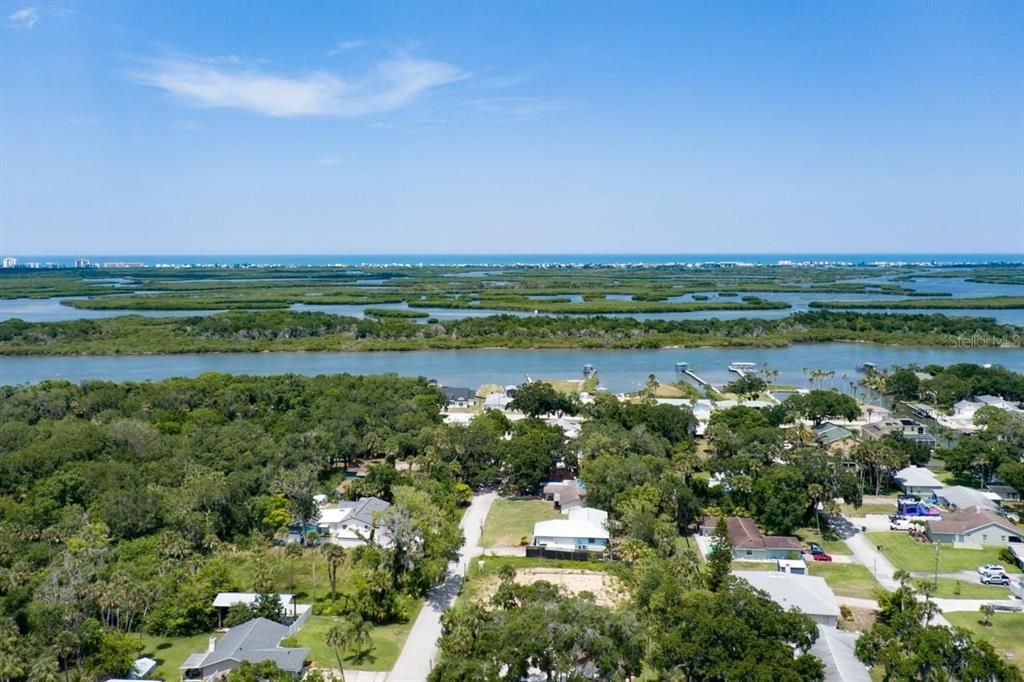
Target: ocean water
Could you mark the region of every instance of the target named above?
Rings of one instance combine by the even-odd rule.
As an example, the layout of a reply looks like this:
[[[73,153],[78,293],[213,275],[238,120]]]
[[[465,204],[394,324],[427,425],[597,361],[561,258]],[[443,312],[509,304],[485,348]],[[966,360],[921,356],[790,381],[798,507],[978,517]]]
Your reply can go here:
[[[392,254],[240,254],[78,255],[15,255],[19,264],[34,263],[72,266],[77,258],[87,258],[93,263],[138,263],[146,266],[169,265],[223,265],[338,266],[382,265],[443,265],[506,266],[519,264],[534,265],[585,265],[734,263],[773,265],[781,262],[850,264],[901,263],[946,265],[1000,263],[1024,263],[1024,253],[989,253],[967,254],[929,253],[790,253],[764,254],[722,253],[679,254],[655,253],[591,254],[539,254],[519,253],[497,254]]]

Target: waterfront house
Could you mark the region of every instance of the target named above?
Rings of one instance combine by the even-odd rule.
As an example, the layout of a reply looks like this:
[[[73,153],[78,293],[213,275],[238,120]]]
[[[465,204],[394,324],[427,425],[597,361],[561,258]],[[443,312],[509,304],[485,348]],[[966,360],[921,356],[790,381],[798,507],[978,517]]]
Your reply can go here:
[[[442,387],[441,389],[448,401],[447,406],[449,409],[454,408],[467,408],[472,406],[475,401],[475,394],[470,388]]]
[[[362,497],[355,501],[345,501],[321,506],[318,524],[320,531],[329,541],[347,547],[353,547],[368,544],[373,531],[375,544],[387,546],[386,534],[376,527],[379,516],[390,507],[390,503],[375,497]]]
[[[733,546],[732,554],[734,559],[746,560],[775,561],[782,559],[789,559],[794,553],[798,555],[802,552],[802,544],[793,536],[769,536],[763,534],[752,519],[744,517],[727,517],[726,523],[730,540]],[[699,525],[698,530],[700,535],[706,538],[713,535],[718,521],[717,517],[704,517]]]
[[[932,471],[924,467],[912,465],[893,473],[893,478],[900,489],[905,493],[911,495],[930,495],[945,487],[943,483],[937,479]]]
[[[793,608],[798,609],[819,625],[833,627],[837,625],[840,614],[839,606],[834,594],[822,577],[791,573],[764,571],[736,571],[732,574],[746,581],[754,588],[766,592],[773,601],[787,611]]]
[[[239,668],[243,662],[256,663],[270,661],[283,671],[297,679],[301,676],[310,650],[306,648],[295,648],[281,647],[279,642],[291,634],[288,627],[264,618],[256,618],[229,629],[221,639],[211,637],[206,651],[190,655],[180,667],[182,680],[208,681],[218,679]]]
[[[1006,519],[987,510],[975,507],[943,515],[943,519],[928,519],[926,527],[926,534],[932,542],[951,543],[958,546],[972,547],[999,546],[1007,547],[1013,544],[1024,543],[1024,529],[1019,528]]]
[[[607,527],[607,512],[593,508],[581,507],[568,511],[568,518],[542,521],[535,524],[533,534],[533,545],[557,550],[585,550],[602,552],[607,549],[610,537]]]

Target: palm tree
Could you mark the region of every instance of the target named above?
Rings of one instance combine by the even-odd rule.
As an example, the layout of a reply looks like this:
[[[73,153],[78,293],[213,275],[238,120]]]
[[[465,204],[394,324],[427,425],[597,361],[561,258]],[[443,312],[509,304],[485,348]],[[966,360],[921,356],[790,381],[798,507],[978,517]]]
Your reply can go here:
[[[37,660],[31,665],[27,676],[28,682],[60,682],[60,678],[58,664],[55,658],[51,657],[44,657]]]
[[[349,643],[351,648],[355,649],[358,659],[361,659],[374,648],[374,646],[371,635],[372,628],[371,624],[358,615],[354,614],[348,618],[348,629]]]
[[[981,624],[986,627],[991,626],[991,617],[995,611],[994,607],[990,604],[985,603],[979,609],[982,615],[982,619]]]
[[[342,682],[344,682],[345,678],[341,656],[341,652],[349,647],[349,630],[347,626],[344,622],[338,621],[327,632],[325,640],[326,644],[334,650]]]
[[[23,659],[12,651],[0,651],[0,681],[5,682],[9,682],[15,679],[19,679],[25,674],[25,664]]]
[[[302,553],[302,547],[297,543],[290,543],[285,546],[284,552],[289,561],[289,591],[294,592],[295,578],[295,562],[297,558],[301,557]]]

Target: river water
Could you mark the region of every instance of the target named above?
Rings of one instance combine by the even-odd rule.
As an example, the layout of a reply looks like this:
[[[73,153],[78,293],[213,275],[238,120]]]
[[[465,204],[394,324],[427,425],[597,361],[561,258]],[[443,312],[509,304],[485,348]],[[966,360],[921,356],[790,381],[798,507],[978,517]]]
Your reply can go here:
[[[826,343],[767,349],[751,348],[732,349],[702,348],[645,350],[478,350],[339,353],[255,353],[113,356],[30,357],[0,357],[0,385],[55,379],[153,380],[179,376],[190,377],[213,371],[240,374],[266,375],[288,373],[311,375],[347,372],[357,374],[396,373],[400,375],[433,378],[447,385],[477,387],[486,383],[515,384],[529,378],[581,378],[584,364],[591,363],[597,367],[602,386],[613,392],[636,390],[645,383],[649,374],[655,374],[663,383],[676,380],[675,362],[686,361],[699,376],[716,384],[730,381],[729,364],[738,361],[753,362],[780,371],[777,383],[807,386],[807,377],[803,369],[819,369],[836,373],[823,386],[849,390],[849,382],[857,380],[856,365],[868,361],[883,367],[909,364],[996,363],[1018,372],[1024,372],[1024,349],[985,348],[975,349],[894,347],[849,343]]]

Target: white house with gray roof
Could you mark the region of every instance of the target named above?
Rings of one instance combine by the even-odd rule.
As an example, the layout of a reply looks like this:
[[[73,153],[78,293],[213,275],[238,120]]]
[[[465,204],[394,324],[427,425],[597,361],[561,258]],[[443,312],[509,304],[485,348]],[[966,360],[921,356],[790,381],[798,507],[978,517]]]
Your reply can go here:
[[[347,501],[321,506],[318,524],[321,532],[326,535],[329,541],[347,547],[353,547],[368,544],[372,533],[374,543],[386,547],[389,541],[387,531],[378,527],[380,515],[390,507],[390,503],[375,497],[362,497],[355,501]]]
[[[280,641],[289,635],[289,627],[264,618],[255,618],[232,628],[219,640],[211,638],[207,651],[190,655],[181,666],[182,680],[200,680],[207,681],[219,678],[240,667],[243,662],[258,663],[271,660],[277,667],[298,677],[304,669],[310,650],[306,648],[287,648],[279,646]]]
[[[840,616],[839,606],[834,594],[822,577],[779,572],[737,571],[732,574],[746,581],[754,588],[766,592],[772,600],[786,610],[795,608],[802,612],[819,625],[835,627]]]
[[[916,495],[929,495],[945,487],[943,483],[937,479],[933,472],[925,467],[911,465],[894,473],[893,478],[904,493]]]

